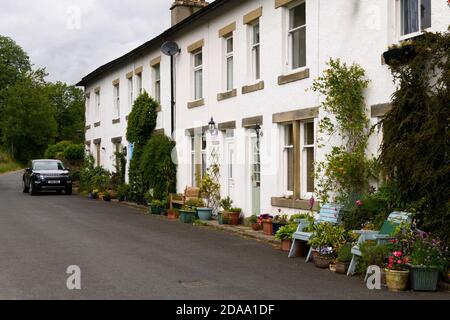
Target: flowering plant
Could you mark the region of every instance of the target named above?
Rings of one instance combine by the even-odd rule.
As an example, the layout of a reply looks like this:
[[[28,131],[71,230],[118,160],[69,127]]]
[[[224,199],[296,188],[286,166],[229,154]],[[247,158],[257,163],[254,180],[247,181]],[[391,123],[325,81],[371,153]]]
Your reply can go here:
[[[326,256],[334,258],[333,252],[333,248],[324,246],[322,247],[317,248],[317,252],[318,252],[320,256]]]
[[[408,270],[407,265],[409,261],[409,258],[405,255],[404,255],[402,251],[392,251],[388,257],[387,269],[392,270]]]
[[[414,240],[412,244],[411,254],[410,256],[411,264],[418,266],[440,267],[444,266],[446,261],[445,257],[445,253],[448,252],[448,248],[443,248],[440,239],[431,238],[430,235],[424,232],[419,232],[414,236]]]

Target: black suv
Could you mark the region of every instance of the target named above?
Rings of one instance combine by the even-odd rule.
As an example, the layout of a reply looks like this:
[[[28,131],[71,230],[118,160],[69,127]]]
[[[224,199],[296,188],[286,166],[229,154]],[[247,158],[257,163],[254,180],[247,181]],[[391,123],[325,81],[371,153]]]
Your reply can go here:
[[[23,184],[23,192],[32,195],[36,195],[43,191],[51,190],[59,193],[64,190],[67,195],[72,195],[72,180],[70,174],[70,170],[65,168],[63,164],[60,160],[32,160],[30,168],[25,169],[22,180]]]

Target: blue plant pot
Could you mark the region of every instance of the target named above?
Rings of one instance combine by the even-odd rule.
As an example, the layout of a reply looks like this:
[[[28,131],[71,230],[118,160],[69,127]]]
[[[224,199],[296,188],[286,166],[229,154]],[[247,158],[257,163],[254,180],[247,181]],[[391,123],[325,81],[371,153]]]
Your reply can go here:
[[[439,274],[439,269],[436,267],[425,267],[410,265],[410,274],[411,286],[414,291],[436,291],[438,282]]]
[[[210,208],[197,208],[197,210],[198,218],[202,221],[209,221],[211,219],[212,215],[212,209]]]

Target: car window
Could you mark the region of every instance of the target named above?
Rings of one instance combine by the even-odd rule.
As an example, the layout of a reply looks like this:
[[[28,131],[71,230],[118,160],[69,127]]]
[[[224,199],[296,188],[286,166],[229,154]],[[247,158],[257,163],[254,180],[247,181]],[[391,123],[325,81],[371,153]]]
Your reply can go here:
[[[65,170],[61,162],[49,161],[37,161],[33,163],[33,169],[36,170]]]

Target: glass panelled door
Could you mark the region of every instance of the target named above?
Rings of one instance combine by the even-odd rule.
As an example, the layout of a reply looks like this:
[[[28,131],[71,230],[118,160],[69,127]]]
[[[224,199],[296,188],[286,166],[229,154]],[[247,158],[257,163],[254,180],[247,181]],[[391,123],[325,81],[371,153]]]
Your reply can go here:
[[[234,183],[234,167],[233,169],[234,163],[234,143],[233,139],[227,139],[226,142],[226,153],[227,175],[227,195],[231,198],[233,198]]]
[[[252,194],[252,214],[260,215],[260,186],[261,182],[260,167],[260,153],[259,142],[256,137],[252,137],[251,142],[251,172]]]

